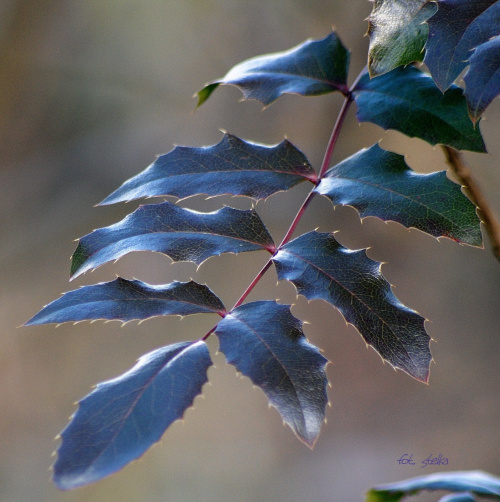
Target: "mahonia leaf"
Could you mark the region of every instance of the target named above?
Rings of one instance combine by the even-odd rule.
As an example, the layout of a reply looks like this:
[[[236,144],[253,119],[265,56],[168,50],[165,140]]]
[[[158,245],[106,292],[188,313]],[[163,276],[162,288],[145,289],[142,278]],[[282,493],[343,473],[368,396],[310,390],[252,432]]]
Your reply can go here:
[[[407,496],[416,494],[423,490],[430,490],[434,491],[443,490],[455,492],[460,492],[461,497],[466,495],[462,492],[468,492],[496,499],[500,499],[500,479],[488,473],[481,471],[458,471],[454,472],[443,472],[420,476],[397,482],[379,486],[372,489],[367,493],[366,502],[397,502]],[[472,500],[466,498],[456,499],[457,500]],[[455,500],[449,498],[446,500]]]
[[[372,122],[385,129],[395,129],[411,137],[417,137],[426,141],[432,145],[441,144],[451,146],[459,150],[468,150],[485,153],[486,149],[479,129],[471,123],[462,89],[455,85],[443,94],[436,86],[431,77],[412,66],[404,68],[400,67],[376,78],[370,79],[368,74],[364,75],[354,89],[354,97],[358,108],[357,117],[360,122]]]
[[[66,429],[61,433],[62,443],[58,451],[58,458],[54,466],[54,481],[57,487],[64,490],[76,488],[99,480],[117,471],[143,454],[153,443],[158,442],[166,429],[175,421],[182,418],[187,408],[193,405],[194,398],[201,393],[203,385],[208,381],[207,372],[212,363],[207,346],[203,341],[179,343],[158,349],[142,356],[134,367],[120,377],[101,383],[79,403],[79,407]]]
[[[104,200],[100,205],[109,204],[145,197],[172,195],[181,198],[204,193],[211,196],[226,194],[247,196],[256,199],[266,198],[276,192],[286,190],[306,180],[315,182],[316,174],[304,155],[294,146],[286,140],[275,146],[261,145],[244,141],[230,134],[226,134],[218,144],[202,148],[177,147],[169,153],[162,155],[145,170],[130,179]]]
[[[435,237],[446,236],[458,242],[476,246],[482,246],[482,238],[479,219],[474,205],[461,191],[460,186],[447,179],[445,171],[428,174],[418,174],[411,170],[406,164],[403,156],[382,149],[376,144],[368,149],[364,149],[330,169],[315,189],[317,193],[327,196],[335,204],[351,205],[357,209],[362,217],[373,216],[398,222],[407,227],[417,228]]]
[[[500,35],[477,47],[470,59],[470,66],[464,78],[466,84],[465,95],[468,104],[470,117],[475,123],[487,107],[500,92]],[[500,18],[500,1],[498,7]]]
[[[438,5],[438,12],[428,21],[429,33],[424,61],[437,85],[442,91],[446,90],[466,67],[472,50],[500,33],[500,0],[439,0]],[[478,71],[482,73],[482,67]]]
[[[364,250],[353,251],[343,247],[338,243],[332,234],[326,233],[310,232],[299,237],[282,247],[273,258],[279,279],[284,279],[294,283],[299,293],[310,299],[322,299],[334,305],[343,315],[347,322],[351,323],[360,332],[367,344],[373,346],[378,353],[394,367],[401,369],[417,379],[427,383],[431,358],[429,347],[430,339],[424,328],[425,319],[399,302],[392,292],[390,285],[383,277],[380,270],[381,264],[368,258]]]
[[[229,363],[234,365],[238,371],[250,378],[254,384],[263,389],[270,402],[279,412],[284,420],[301,440],[312,448],[319,434],[321,425],[325,417],[325,407],[327,403],[326,387],[327,383],[325,368],[327,361],[316,348],[307,341],[301,327],[302,323],[290,313],[290,306],[277,304],[273,301],[259,301],[240,306],[229,313],[217,326],[216,333],[220,342],[220,348]]]
[[[136,319],[141,320],[155,316],[170,315],[186,315],[200,313],[216,313],[221,315],[225,313],[224,306],[219,298],[206,286],[198,284],[192,281],[186,283],[176,282],[164,285],[150,285],[137,280],[127,280],[119,277],[113,281],[87,286],[68,292],[45,307],[25,324],[30,325],[100,319],[128,321]]]
[[[428,34],[428,27],[426,22],[437,10],[437,5],[427,0],[374,0],[373,10],[368,19],[369,23],[368,34],[370,38],[370,44],[368,58],[368,67],[371,77],[383,74],[401,65],[406,65],[423,59],[424,49]]]
[[[202,213],[182,208],[169,202],[159,204],[143,205],[116,224],[96,230],[80,239],[72,258],[71,273],[73,278],[89,270],[134,251],[156,251],[167,255],[174,261],[189,261],[200,264],[209,257],[228,252],[235,253],[264,249],[274,251],[274,242],[260,218],[253,209],[244,211],[228,207],[209,213]]]
[[[198,106],[204,103],[220,84],[229,84],[238,86],[243,93],[245,99],[257,99],[265,105],[269,104],[285,93],[299,94],[305,96],[314,96],[336,91],[348,94],[347,75],[349,63],[349,53],[342,44],[336,34],[333,32],[322,40],[309,40],[287,51],[255,57],[238,64],[231,69],[225,76],[206,85],[198,94]]]

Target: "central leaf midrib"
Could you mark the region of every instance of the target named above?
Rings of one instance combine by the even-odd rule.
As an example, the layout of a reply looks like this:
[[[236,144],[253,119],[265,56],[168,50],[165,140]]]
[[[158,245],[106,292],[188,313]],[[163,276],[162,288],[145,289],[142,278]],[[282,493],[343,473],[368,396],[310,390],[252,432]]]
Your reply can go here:
[[[328,278],[329,278],[345,291],[347,292],[361,304],[367,308],[371,312],[386,326],[392,334],[398,341],[407,355],[409,360],[413,361],[412,357],[408,352],[405,346],[401,341],[394,331],[390,324],[381,317],[375,312],[364,302],[356,295],[352,292],[335,278],[329,274],[323,269],[301,256],[294,253],[289,250],[284,250],[287,252],[297,258],[303,261],[320,272]],[[418,368],[417,366],[414,367]]]
[[[337,176],[325,177],[324,180],[331,179],[343,179],[355,182],[376,188],[377,189],[388,192],[394,194],[411,202],[419,205],[433,213],[441,217],[448,222],[453,226],[456,224],[448,217],[444,214],[433,208],[424,204],[424,203],[417,200],[411,198],[411,196],[401,193],[387,187],[381,186],[367,180],[356,178],[350,178],[346,176],[342,175],[343,176]]]
[[[312,80],[324,84],[326,84],[337,89],[341,88],[343,84],[331,81],[326,78],[322,79],[318,77],[306,76],[301,74],[288,72],[284,71],[276,71],[264,70],[254,71],[250,70],[250,71],[244,73],[238,77],[239,79],[243,78],[247,76],[254,76],[270,74],[273,75],[280,75],[308,80]],[[240,85],[237,79],[226,81],[225,79],[221,79],[219,82],[223,84],[227,84]]]
[[[123,429],[127,421],[134,411],[139,401],[150,386],[154,384],[154,381],[162,370],[173,363],[175,361],[188,349],[193,346],[193,342],[189,345],[181,349],[175,356],[159,366],[159,368],[146,381],[142,388],[138,393],[136,398],[134,399],[127,412],[124,416],[119,425],[106,446],[95,457],[91,464],[86,468],[84,472],[88,471],[104,454],[112,445]]]
[[[287,377],[294,391],[294,395],[297,401],[301,406],[302,425],[307,431],[305,424],[305,417],[302,410],[302,403],[300,399],[299,394],[297,390],[293,380],[288,371],[287,368],[281,360],[266,342],[250,324],[239,317],[232,314],[233,318],[244,325],[251,332],[262,344],[280,365],[284,373]]]
[[[184,230],[171,230],[167,231],[160,231],[137,234],[114,241],[107,245],[99,249],[90,255],[87,260],[109,248],[125,241],[147,236],[177,234],[185,234],[188,236],[207,236],[224,238],[248,243],[259,247],[265,249],[264,245],[261,243],[252,241],[241,237],[224,235],[219,233],[201,232],[191,232]],[[126,254],[131,251],[123,251]],[[144,249],[144,251],[148,251],[148,249]]]

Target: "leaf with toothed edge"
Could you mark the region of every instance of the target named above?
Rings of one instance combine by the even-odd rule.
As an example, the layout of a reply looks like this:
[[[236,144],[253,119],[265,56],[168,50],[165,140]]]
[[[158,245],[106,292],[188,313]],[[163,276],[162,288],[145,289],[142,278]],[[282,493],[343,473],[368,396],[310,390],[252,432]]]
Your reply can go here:
[[[429,347],[430,338],[425,331],[424,326],[425,319],[402,304],[392,293],[390,285],[383,277],[380,270],[381,264],[368,258],[364,250],[354,251],[345,248],[338,243],[331,233],[310,232],[299,237],[282,247],[273,258],[279,279],[291,281],[300,293],[310,300],[315,299],[322,299],[334,305],[342,314],[346,320],[358,330],[366,342],[374,348],[384,360],[419,380],[427,383],[431,358]]]
[[[432,78],[413,66],[399,67],[390,72],[370,80],[368,72],[360,79],[353,92],[357,108],[357,117],[360,122],[372,122],[386,130],[393,129],[411,137],[417,137],[433,145],[440,144],[447,145],[459,150],[468,150],[476,152],[487,152],[479,128],[470,121],[466,102],[462,89],[454,85],[443,94],[437,87]]]
[[[74,278],[107,262],[115,260],[133,251],[153,251],[165,254],[175,261],[189,261],[200,264],[210,257],[229,252],[236,253],[266,249],[270,251],[274,250],[274,243],[269,233],[255,210],[239,210],[228,207],[209,213],[202,213],[182,208],[169,202],[160,204],[144,205],[116,224],[96,230],[81,239],[72,257],[71,274]]]
[[[415,173],[406,164],[403,156],[382,149],[376,144],[360,151],[330,169],[314,191],[327,197],[335,204],[351,205],[359,211],[361,217],[374,216],[386,221],[395,221],[407,227],[414,227],[435,237],[448,237],[458,242],[480,247],[483,245],[479,219],[474,205],[461,191],[460,186],[448,179],[445,171],[426,174]]]
[[[119,277],[113,281],[89,286],[84,286],[76,290],[68,292],[45,307],[25,324],[30,325],[101,319],[126,321],[135,320],[143,320],[154,316],[173,315],[186,315],[200,313],[214,313],[222,315],[225,310],[221,300],[206,286],[198,284],[192,281],[186,283],[176,282],[165,285],[150,285],[137,280],[127,280]]]
[[[234,365],[239,372],[249,377],[254,384],[262,388],[271,403],[278,411],[284,420],[301,440],[312,448],[319,434],[321,425],[324,420],[327,401],[326,387],[327,383],[325,368],[327,361],[316,348],[307,341],[301,327],[302,323],[291,314],[290,306],[277,304],[273,301],[258,301],[237,307],[218,323],[216,333],[220,342],[220,349],[229,363]]]
[[[497,36],[476,48],[470,59],[470,66],[464,78],[466,86],[465,93],[471,118],[475,122],[479,119],[485,110],[489,105],[500,93],[500,36]],[[498,4],[499,17],[500,19],[500,1]]]
[[[438,4],[438,12],[428,21],[429,33],[424,61],[436,83],[443,92],[453,83],[468,64],[472,51],[500,33],[500,2],[496,0],[440,0]],[[480,74],[485,68],[477,68]]]
[[[169,153],[159,156],[157,160],[145,170],[128,180],[114,192],[100,203],[104,205],[145,197],[172,195],[181,198],[202,194],[213,196],[226,194],[246,196],[256,199],[266,198],[277,192],[287,190],[307,180],[315,182],[316,174],[303,153],[286,140],[277,145],[271,146],[247,142],[229,134],[225,134],[223,138],[218,144],[201,148],[187,147],[177,147]]]
[[[344,47],[334,31],[333,32],[321,40],[309,40],[287,51],[255,57],[238,64],[231,69],[225,76],[206,85],[198,94],[198,107],[203,104],[220,84],[236,85],[243,93],[245,99],[257,99],[267,106],[286,92],[308,96],[314,96],[336,91],[347,93],[347,74],[349,63],[349,53]]]
[[[428,34],[428,26],[426,22],[437,10],[436,4],[427,0],[374,0],[373,10],[368,19],[369,23],[368,34],[370,38],[370,43],[368,59],[368,66],[371,77],[383,74],[401,65],[406,65],[416,61],[422,61],[424,54],[424,47]]]
[[[187,408],[193,405],[194,398],[201,393],[203,385],[208,381],[207,372],[212,363],[207,346],[203,341],[179,343],[155,350],[141,357],[133,368],[118,378],[101,383],[79,403],[79,407],[68,426],[61,433],[62,443],[58,450],[58,458],[54,466],[54,481],[57,487],[64,490],[72,489],[95,482],[117,471],[140,456],[153,444],[159,441],[164,432],[173,422],[182,418]]]

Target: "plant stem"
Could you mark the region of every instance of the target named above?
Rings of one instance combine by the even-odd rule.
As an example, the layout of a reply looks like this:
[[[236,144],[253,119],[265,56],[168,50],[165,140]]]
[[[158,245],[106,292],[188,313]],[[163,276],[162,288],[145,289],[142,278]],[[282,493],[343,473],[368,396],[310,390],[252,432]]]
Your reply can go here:
[[[233,310],[237,307],[243,303],[246,298],[254,288],[256,285],[267,271],[272,263],[272,259],[269,259],[254,279],[234,305],[231,310]]]
[[[461,183],[468,189],[471,201],[475,204],[479,211],[481,219],[489,236],[494,256],[500,261],[500,224],[495,215],[489,206],[482,192],[465,163],[464,159],[460,152],[449,146],[443,146],[447,161],[458,178]]]
[[[331,159],[347,113],[354,98],[352,93],[360,79],[367,71],[366,66],[359,74],[351,86],[347,94],[334,126],[326,148],[324,156],[315,186],[317,186],[324,176],[330,165]],[[242,304],[273,263],[272,259],[285,244],[289,242],[302,217],[310,203],[316,194],[313,187],[297,213],[283,239],[272,255],[240,297],[228,313]],[[216,324],[202,339],[204,342],[216,329]]]

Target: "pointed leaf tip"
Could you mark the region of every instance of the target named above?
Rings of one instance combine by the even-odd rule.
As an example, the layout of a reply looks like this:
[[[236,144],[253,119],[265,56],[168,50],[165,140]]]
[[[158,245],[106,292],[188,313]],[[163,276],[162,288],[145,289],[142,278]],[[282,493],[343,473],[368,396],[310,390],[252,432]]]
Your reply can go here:
[[[367,257],[365,251],[353,251],[343,247],[336,240],[333,234],[314,232],[309,232],[286,244],[273,258],[279,279],[292,281],[299,293],[310,299],[323,299],[337,308],[348,322],[358,330],[366,342],[370,345],[391,365],[404,371],[416,379],[426,383],[428,380],[431,355],[429,347],[430,339],[424,328],[425,319],[399,302],[392,292],[390,285],[381,274],[381,264]]]
[[[306,96],[314,96],[336,91],[347,93],[347,74],[349,63],[349,53],[344,47],[336,34],[333,32],[321,40],[308,40],[290,50],[256,57],[242,62],[233,67],[224,77],[208,84],[198,93],[198,106],[204,103],[212,93],[220,84],[235,85],[241,89],[245,99],[255,99],[261,101],[264,105],[268,105],[284,94],[288,93]]]
[[[500,94],[500,36],[495,37],[476,48],[470,59],[470,66],[464,78],[466,86],[465,92],[470,116],[473,122],[477,122],[490,103]],[[500,19],[500,3],[498,3],[498,15]]]
[[[118,223],[96,230],[80,239],[72,258],[71,273],[74,278],[107,262],[116,260],[128,253],[138,251],[152,251],[162,253],[168,256],[174,261],[190,261],[199,265],[208,258],[229,252],[236,253],[269,249],[274,245],[272,238],[255,210],[239,210],[228,207],[209,213],[203,213],[182,208],[169,202],[159,204],[143,205]]]
[[[420,174],[413,171],[407,166],[403,156],[382,149],[377,144],[362,150],[330,169],[314,191],[326,196],[335,204],[351,205],[359,211],[361,217],[374,216],[386,221],[395,221],[409,228],[416,228],[435,237],[448,237],[459,243],[482,247],[482,237],[479,219],[474,205],[462,192],[460,186],[447,178],[445,171],[426,174]]]
[[[61,434],[62,443],[58,451],[58,458],[54,466],[54,482],[61,490],[69,490],[95,482],[117,471],[140,456],[153,444],[159,441],[166,429],[175,421],[181,418],[202,390],[203,385],[207,382],[207,372],[212,363],[208,349],[203,341],[179,343],[158,349],[142,356],[132,369],[118,378],[99,384],[94,391],[82,400],[70,423]]]
[[[159,156],[157,160],[145,170],[130,179],[104,200],[101,205],[127,201],[144,197],[165,196],[169,195],[182,198],[200,194],[214,196],[227,194],[250,197],[254,199],[264,199],[277,192],[289,189],[302,182],[314,179],[315,173],[304,154],[287,140],[272,146],[248,142],[226,133],[219,143],[211,146],[198,148],[179,146],[166,154]]]
[[[276,408],[284,420],[301,440],[312,448],[318,436],[325,417],[325,408],[328,400],[326,391],[327,381],[325,369],[327,362],[318,349],[307,341],[301,327],[302,323],[291,314],[290,306],[278,304],[272,301],[260,301],[242,305],[231,312],[217,325],[216,332],[220,342],[220,348],[229,363],[234,365],[238,371],[250,378],[252,382],[264,391],[271,405]]]
[[[479,1],[463,0],[440,0],[438,4],[438,12],[428,21],[429,27],[429,34],[424,61],[437,85],[443,92],[450,87],[468,65],[474,50],[500,33],[500,2],[496,0],[483,0]],[[472,79],[478,77],[477,88],[475,82],[471,81],[474,91],[480,93],[483,76],[491,71],[491,68],[481,65],[471,72]],[[500,65],[498,58],[495,64],[497,71]]]
[[[48,305],[26,323],[26,325],[35,325],[53,323],[76,322],[87,320],[119,320],[123,322],[134,320],[142,320],[161,315],[187,315],[199,313],[216,313],[220,315],[224,310],[224,306],[220,299],[206,286],[198,284],[192,281],[186,283],[176,282],[164,285],[152,285],[136,280],[128,280],[119,277],[113,281],[87,286],[65,293],[58,299]]]

